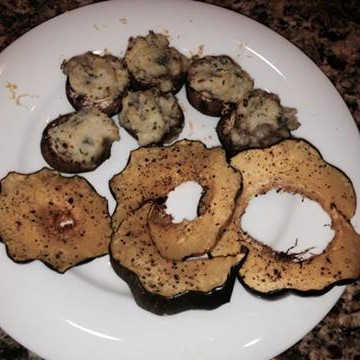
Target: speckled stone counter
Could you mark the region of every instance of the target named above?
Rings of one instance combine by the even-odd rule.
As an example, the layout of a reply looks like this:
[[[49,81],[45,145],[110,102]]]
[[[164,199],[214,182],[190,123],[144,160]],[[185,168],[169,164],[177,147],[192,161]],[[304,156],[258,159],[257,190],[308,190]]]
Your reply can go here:
[[[217,4],[233,10],[260,22],[279,33],[301,49],[315,62],[330,79],[344,99],[360,130],[360,8],[358,0],[247,0],[243,1],[229,0],[222,1],[208,0],[207,2]],[[290,349],[276,358],[280,360],[307,359],[315,360],[326,359],[347,359],[360,360],[360,281],[348,287],[344,294],[328,315],[316,328]],[[0,0],[0,51],[30,29],[50,18],[69,10],[95,2],[88,0],[35,1],[31,0]],[[39,358],[25,349],[0,330],[0,359],[22,360]]]

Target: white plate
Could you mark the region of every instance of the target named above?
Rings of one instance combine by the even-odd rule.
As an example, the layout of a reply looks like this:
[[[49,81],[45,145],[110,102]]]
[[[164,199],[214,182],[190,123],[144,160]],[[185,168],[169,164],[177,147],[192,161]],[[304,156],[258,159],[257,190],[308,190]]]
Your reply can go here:
[[[196,53],[203,44],[203,53],[225,53],[231,55],[254,77],[256,85],[279,94],[284,105],[296,107],[302,125],[296,134],[307,139],[317,146],[327,160],[343,169],[350,176],[359,194],[360,164],[354,156],[360,153],[360,143],[357,129],[343,101],[328,80],[308,58],[295,47],[268,29],[240,15],[217,7],[189,1],[130,1],[104,2],[66,13],[34,29],[7,48],[0,56],[0,130],[1,178],[11,170],[26,172],[34,171],[46,165],[40,154],[39,145],[42,130],[49,121],[60,114],[71,110],[64,92],[65,77],[58,68],[63,59],[90,50],[107,50],[122,56],[129,36],[147,33],[151,29],[159,32],[168,31],[173,45],[187,54]],[[112,272],[107,256],[60,275],[51,271],[40,262],[18,265],[9,260],[2,244],[0,251],[0,326],[25,346],[47,359],[189,359],[262,359],[274,356],[292,345],[314,327],[326,314],[341,295],[343,288],[339,287],[322,296],[305,298],[290,295],[274,301],[267,301],[249,294],[237,283],[231,302],[213,311],[189,311],[173,316],[156,316],[137,307],[125,283]],[[129,150],[137,145],[122,131],[122,141],[113,147],[113,156],[98,169],[86,175],[100,193],[108,196],[111,211],[115,205],[108,189],[108,178],[124,167]],[[217,143],[214,127],[216,120],[200,115],[188,105],[183,90],[179,96],[185,110],[187,124],[182,136],[201,139],[210,145]],[[359,210],[354,219],[354,224],[359,223]],[[274,233],[281,234],[281,228]]]

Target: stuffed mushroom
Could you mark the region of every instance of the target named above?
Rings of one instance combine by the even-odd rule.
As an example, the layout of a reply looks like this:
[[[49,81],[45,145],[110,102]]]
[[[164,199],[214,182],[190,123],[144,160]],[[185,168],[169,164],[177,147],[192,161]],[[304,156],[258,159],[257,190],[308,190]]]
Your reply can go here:
[[[250,148],[263,148],[274,144],[280,141],[291,137],[291,131],[296,130],[300,125],[297,119],[296,109],[282,106],[278,96],[260,89],[256,89],[247,93],[236,106],[233,110],[225,114],[218,123],[217,132],[220,141],[228,155],[232,156],[241,151]]]
[[[248,73],[242,69],[240,65],[236,63],[233,59],[226,55],[211,56],[209,55],[195,60],[190,66],[186,83],[186,92],[189,103],[203,114],[216,117],[220,117],[228,108],[231,104],[235,104],[242,100],[245,94],[253,88],[254,82]]]
[[[170,92],[177,93],[185,82],[189,65],[189,59],[175,48],[171,46],[167,37],[163,34],[149,31],[148,35],[144,36],[130,37],[124,58],[131,76],[131,85],[133,90],[144,90],[152,87],[156,87],[161,91],[165,93]]]
[[[128,71],[123,60],[110,54],[100,55],[90,52],[75,56],[63,62],[61,66],[63,72],[67,75],[66,92],[69,101],[76,110],[89,106],[94,106],[111,116],[119,112],[121,108],[121,101],[126,92],[129,82],[129,76]]]
[[[156,87],[148,90],[135,92],[129,92],[127,96],[123,99],[122,110],[119,115],[119,124],[123,127],[133,136],[137,139],[138,143],[142,146],[154,144],[160,144],[171,141],[177,137],[183,128],[184,122],[184,114],[175,96],[171,93],[162,94]]]
[[[112,142],[120,140],[119,130],[114,121],[105,114],[96,108],[87,107],[77,112],[62,115],[48,124],[44,130],[41,141],[41,151],[43,156],[47,163],[55,169],[63,172],[74,173],[90,171],[94,170],[110,157]]]

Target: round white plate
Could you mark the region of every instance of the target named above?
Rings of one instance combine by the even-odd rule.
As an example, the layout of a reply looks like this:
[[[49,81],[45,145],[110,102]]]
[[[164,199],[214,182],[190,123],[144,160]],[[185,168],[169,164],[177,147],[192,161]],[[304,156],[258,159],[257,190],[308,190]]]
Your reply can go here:
[[[360,164],[353,156],[360,153],[359,135],[354,122],[343,101],[328,80],[308,58],[295,47],[270,30],[247,18],[217,7],[189,1],[128,1],[104,2],[69,12],[47,22],[26,34],[0,54],[0,177],[4,176],[11,170],[26,172],[35,171],[46,165],[40,153],[39,145],[42,131],[47,123],[60,114],[71,110],[64,91],[65,79],[59,68],[64,59],[89,50],[100,51],[107,50],[117,55],[123,55],[129,36],[145,34],[150,30],[168,33],[172,44],[189,56],[199,52],[231,55],[254,77],[257,86],[279,94],[284,105],[296,107],[302,125],[295,135],[306,139],[314,144],[328,161],[344,170],[353,181],[359,194]],[[156,316],[139,308],[135,303],[126,284],[110,268],[108,256],[68,271],[64,276],[51,271],[38,261],[22,265],[14,264],[6,255],[5,246],[0,246],[0,326],[23,345],[47,359],[188,359],[265,359],[276,355],[292,345],[314,327],[326,314],[341,295],[343,288],[337,287],[323,296],[304,298],[290,294],[275,301],[268,301],[249,294],[237,283],[230,303],[212,311],[189,311],[173,316]],[[115,206],[108,188],[108,179],[124,167],[130,149],[136,148],[136,143],[122,130],[122,140],[113,146],[112,157],[95,171],[85,175],[100,193],[108,197],[110,212]],[[186,123],[182,136],[201,140],[210,146],[218,143],[214,128],[217,120],[203,116],[189,106],[182,90],[179,99],[185,111]],[[274,241],[269,232],[269,242],[273,244],[282,236],[282,227],[273,230]],[[284,224],[292,217],[292,210],[283,214],[279,211],[277,216],[285,216]],[[354,224],[359,223],[359,211],[354,218]],[[296,204],[285,205],[295,211]]]

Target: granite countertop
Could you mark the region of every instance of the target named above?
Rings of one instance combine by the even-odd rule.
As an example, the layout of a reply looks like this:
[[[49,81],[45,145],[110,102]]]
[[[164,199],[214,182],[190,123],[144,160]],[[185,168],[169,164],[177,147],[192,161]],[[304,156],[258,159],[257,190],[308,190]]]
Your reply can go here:
[[[233,10],[260,22],[279,33],[301,49],[315,62],[330,79],[344,99],[360,130],[360,7],[357,0],[241,0],[207,0],[207,2],[217,4]],[[280,360],[301,359],[347,359],[360,360],[360,281],[349,286],[339,301],[323,321],[312,331],[290,349],[276,358]],[[88,0],[35,1],[29,0],[0,0],[0,51],[30,29],[52,17],[81,6],[96,2]],[[39,358],[18,344],[0,329],[0,359],[22,360]]]

